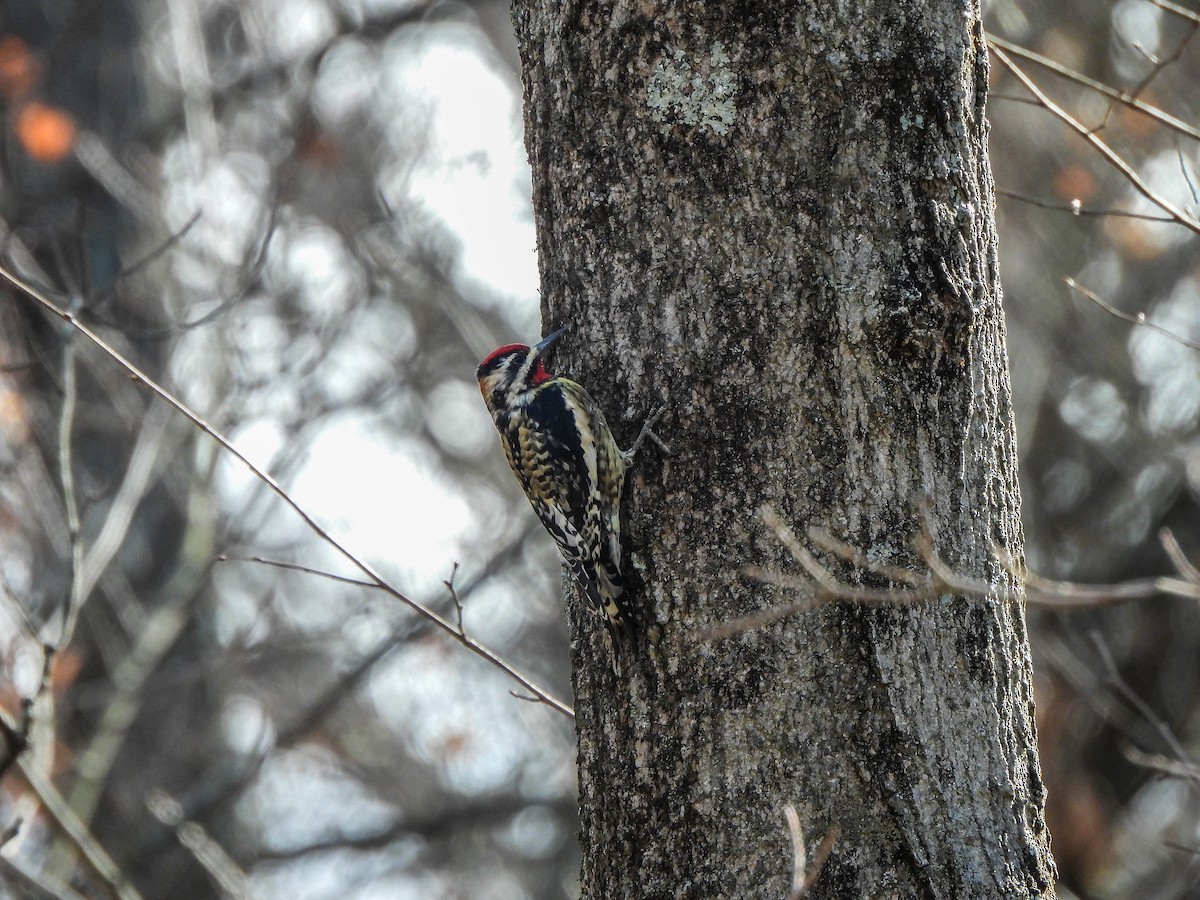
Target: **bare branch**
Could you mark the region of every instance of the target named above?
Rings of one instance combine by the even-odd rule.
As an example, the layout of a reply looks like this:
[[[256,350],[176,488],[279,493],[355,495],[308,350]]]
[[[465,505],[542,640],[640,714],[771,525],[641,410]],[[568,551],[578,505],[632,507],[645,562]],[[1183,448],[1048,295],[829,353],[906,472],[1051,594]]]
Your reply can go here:
[[[443,583],[447,588],[454,603],[456,611],[456,616],[458,632],[460,636],[465,637],[466,634],[463,622],[463,604],[455,587],[454,580],[459,568],[459,563],[454,561],[451,577]]]
[[[1191,761],[1174,760],[1160,754],[1154,754],[1148,753],[1128,743],[1123,743],[1121,749],[1124,756],[1134,765],[1152,770],[1169,776],[1183,778],[1200,785],[1200,766]]]
[[[68,332],[64,337],[62,368],[63,396],[59,419],[58,441],[60,476],[71,554],[71,575],[69,593],[63,608],[61,631],[55,645],[61,647],[70,642],[81,606],[85,599],[82,592],[83,549],[80,532],[80,520],[77,495],[74,478],[73,433],[78,393],[77,388],[77,359],[73,333]]]
[[[997,195],[1016,200],[1042,209],[1067,212],[1079,217],[1100,217],[1127,218],[1148,221],[1168,223],[1176,221],[1169,217],[1138,213],[1126,210],[1108,209],[1095,210],[1084,207],[1080,201],[1076,200],[1069,204],[1053,203],[1008,190],[997,188],[995,192]]]
[[[841,833],[841,826],[837,824],[831,826],[818,847],[810,867],[807,861],[807,855],[804,836],[798,814],[793,805],[789,804],[784,807],[784,813],[794,851],[792,887],[785,900],[804,900],[818,880]]]
[[[759,566],[747,566],[742,570],[745,577],[801,593],[799,599],[709,627],[696,629],[693,636],[700,641],[722,640],[769,625],[833,600],[869,604],[904,604],[931,600],[945,594],[1002,599],[1023,599],[1033,605],[1060,610],[1102,607],[1163,595],[1200,600],[1200,577],[1190,578],[1199,574],[1183,557],[1176,544],[1172,556],[1185,579],[1160,576],[1112,584],[1088,585],[1046,579],[1027,571],[1001,547],[993,547],[994,558],[1019,586],[1011,589],[956,573],[936,552],[925,511],[921,515],[921,527],[914,539],[914,546],[929,570],[924,573],[873,560],[865,551],[836,538],[823,529],[811,527],[808,535],[819,547],[857,568],[905,586],[901,587],[867,588],[842,582],[799,543],[793,532],[769,505],[760,508],[764,520],[807,574],[808,579],[769,571]]]
[[[161,406],[152,406],[143,422],[136,439],[120,486],[110,506],[102,527],[82,557],[76,577],[80,604],[86,602],[105,569],[119,550],[128,532],[138,506],[144,497],[154,471],[156,461],[164,455],[163,440],[168,422],[168,414]]]
[[[221,554],[215,557],[215,562],[243,562],[259,564],[264,566],[303,573],[337,582],[375,590],[381,589],[380,585],[372,581],[367,581],[322,570],[295,563],[267,558],[260,556],[244,556]]]
[[[1069,80],[1089,88],[1115,101],[1123,103],[1153,119],[1168,128],[1200,142],[1200,130],[1138,99],[1127,91],[1121,91],[1060,64],[1048,58],[989,33],[986,37],[988,45],[1002,57],[1004,51],[1035,63]],[[1039,100],[1039,105],[1046,105]]]
[[[67,884],[51,878],[45,874],[31,871],[22,860],[0,854],[0,883],[7,885],[20,886],[16,896],[33,900],[88,900],[82,895]]]
[[[15,817],[11,823],[0,832],[0,848],[2,848],[10,842],[19,832],[23,824],[23,820],[19,817]]]
[[[1200,192],[1190,172],[1188,163],[1183,154],[1181,144],[1177,139],[1175,148],[1178,162],[1181,173],[1184,179],[1187,184],[1192,197],[1193,203],[1200,203]]]
[[[543,703],[544,701],[539,697],[522,694],[520,692],[513,690],[509,690],[509,693],[513,698],[527,702],[536,703]]]
[[[502,794],[486,797],[434,811],[428,816],[407,815],[376,831],[360,833],[353,836],[331,836],[301,846],[284,849],[265,849],[256,854],[256,862],[292,860],[327,852],[349,849],[366,850],[383,848],[407,837],[417,836],[430,841],[453,835],[463,828],[492,827],[511,821],[513,817],[533,806],[548,811],[565,820],[577,814],[578,807],[573,796],[533,801],[516,794]]]
[[[1171,729],[1146,703],[1121,675],[1109,648],[1098,630],[1091,630],[1089,635],[1104,665],[1108,680],[1122,697],[1160,736],[1181,763],[1187,764],[1191,763],[1189,755]]]
[[[1167,527],[1163,527],[1158,534],[1161,543],[1181,576],[1190,582],[1200,584],[1200,571],[1188,560],[1171,529]]]
[[[209,423],[122,355],[71,312],[62,308],[44,294],[1,266],[0,276],[50,314],[67,323],[107,355],[136,381],[141,383],[215,441],[242,464],[300,517],[307,527],[382,590],[452,637],[469,650],[503,671],[529,691],[558,712],[573,718],[575,712],[568,704],[554,697],[494,651],[472,638],[460,634],[452,623],[425,605],[411,598],[385,580],[373,567],[356,555],[322,526],[269,474],[255,464]]]
[[[812,525],[807,531],[811,540],[823,549],[835,555],[857,567],[892,581],[923,588],[927,586],[929,581],[928,575],[902,567],[880,562],[872,559],[860,549],[835,537],[826,530]]]
[[[1165,57],[1156,58],[1145,50],[1139,43],[1134,45],[1144,53],[1154,66],[1135,87],[1131,93],[1134,98],[1138,97],[1164,69],[1177,61],[1182,55],[1187,46],[1194,37],[1200,27],[1200,20],[1190,19],[1191,26],[1188,32],[1172,52]]]
[[[786,804],[783,809],[793,847],[793,878],[789,898],[799,897],[804,884],[807,867],[807,854],[803,832],[797,811],[791,804]]]
[[[36,796],[58,829],[82,857],[91,871],[104,885],[108,893],[119,900],[141,900],[141,896],[80,819],[46,777],[27,763],[25,759],[19,759],[17,763],[24,779]]]
[[[994,55],[1024,86],[1049,111],[1087,141],[1144,196],[1170,216],[1175,222],[1200,235],[1200,222],[1151,188],[1132,167],[1093,132],[1052,101],[1006,54],[995,42],[991,42],[991,48]]]
[[[181,241],[200,220],[202,216],[202,210],[197,210],[184,224],[142,257],[124,268],[117,276],[116,285],[100,298],[102,302],[110,296],[115,295],[116,288],[121,283],[160,258]]]
[[[1082,584],[1064,581],[1054,581],[1029,573],[1026,578],[1026,586],[1031,604],[1048,608],[1073,609],[1102,607],[1151,598],[1160,594],[1167,594],[1188,597],[1193,595],[1186,583],[1172,579],[1158,578],[1137,579],[1113,584]],[[1200,592],[1195,592],[1193,596],[1200,597]]]
[[[114,688],[85,746],[77,751],[75,761],[76,776],[71,785],[67,799],[72,809],[85,821],[91,821],[102,797],[113,763],[142,706],[143,692],[146,684],[190,621],[193,606],[203,594],[201,589],[209,570],[206,551],[199,550],[184,554],[163,590],[163,602],[155,606],[142,625],[133,643],[113,666],[111,678]],[[187,547],[207,547],[212,539],[209,518],[202,512],[194,512],[195,504],[188,504],[194,510],[188,517],[180,545]]]
[[[221,846],[197,822],[185,820],[182,807],[178,802],[164,791],[157,789],[148,794],[145,801],[147,808],[158,821],[172,829],[181,845],[191,853],[221,892],[222,897],[234,900],[248,900],[252,895],[248,877]]]
[[[1200,14],[1179,6],[1169,0],[1150,0],[1154,5],[1175,15],[1193,22],[1200,24]]]
[[[1150,329],[1179,344],[1193,350],[1200,350],[1200,344],[1147,320],[1145,313],[1130,314],[1120,310],[1105,301],[1092,291],[1078,284],[1073,278],[1068,277],[1063,280],[1070,289],[1077,292],[1093,302],[1110,314],[1122,320],[1132,324]]]
[[[789,603],[767,608],[759,612],[695,631],[696,639],[706,641],[721,640],[768,625],[831,601],[844,601],[868,604],[894,604],[913,603],[934,599],[949,589],[961,593],[963,585],[969,585],[973,592],[996,594],[991,586],[954,577],[952,584],[928,574],[916,573],[906,569],[872,561],[865,568],[877,574],[889,571],[899,577],[892,579],[910,586],[905,588],[869,588],[843,583],[818,561],[796,538],[794,533],[768,504],[759,508],[764,521],[810,578],[811,582],[791,576],[771,573],[758,566],[747,566],[742,571],[746,577],[788,589],[809,592],[806,596]],[[865,560],[867,554],[817,528],[810,532],[824,548],[851,563]]]

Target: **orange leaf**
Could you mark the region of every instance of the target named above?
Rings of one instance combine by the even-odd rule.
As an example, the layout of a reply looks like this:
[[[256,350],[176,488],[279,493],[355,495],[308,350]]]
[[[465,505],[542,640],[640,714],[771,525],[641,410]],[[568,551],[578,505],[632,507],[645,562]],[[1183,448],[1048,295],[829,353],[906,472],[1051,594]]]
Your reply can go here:
[[[0,433],[4,434],[10,442],[17,444],[26,442],[28,436],[28,413],[23,397],[20,393],[5,386],[0,386]]]
[[[26,95],[34,85],[37,79],[39,66],[23,41],[13,36],[0,37],[0,94],[10,100]]]
[[[1076,200],[1087,203],[1096,191],[1096,179],[1089,169],[1078,164],[1068,164],[1057,172],[1054,179],[1054,190],[1059,197],[1068,202]]]
[[[16,123],[17,136],[28,155],[40,163],[54,163],[59,161],[71,151],[76,137],[76,127],[72,118],[60,109],[32,102],[23,106],[17,114]]]

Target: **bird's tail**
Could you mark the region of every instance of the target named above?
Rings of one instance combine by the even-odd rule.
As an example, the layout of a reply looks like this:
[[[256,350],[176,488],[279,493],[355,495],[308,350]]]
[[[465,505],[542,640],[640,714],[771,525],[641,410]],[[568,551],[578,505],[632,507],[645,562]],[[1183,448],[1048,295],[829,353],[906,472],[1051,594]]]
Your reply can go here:
[[[599,615],[606,628],[614,672],[620,674],[622,659],[634,651],[636,635],[636,621],[626,596],[620,572],[602,564],[594,569],[589,569],[583,566],[576,567],[575,574],[586,594],[589,607]]]

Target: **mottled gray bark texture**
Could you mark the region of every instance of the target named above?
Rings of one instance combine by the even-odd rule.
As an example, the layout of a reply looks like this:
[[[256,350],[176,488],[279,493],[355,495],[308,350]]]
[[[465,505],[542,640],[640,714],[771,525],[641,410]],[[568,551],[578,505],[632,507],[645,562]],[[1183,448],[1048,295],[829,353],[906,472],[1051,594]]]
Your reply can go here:
[[[835,822],[844,830],[814,897],[1053,897],[1053,875],[1033,725],[1030,661],[1020,602],[951,596],[915,605],[867,606],[836,602],[722,642],[703,642],[696,631],[795,597],[740,576],[745,564],[796,569],[760,519],[759,505],[770,502],[798,533],[818,524],[879,560],[923,568],[913,544],[921,498],[927,499],[939,554],[961,574],[1005,586],[1008,578],[990,554],[993,542],[1020,558],[1019,499],[984,116],[987,64],[977,5],[941,0],[806,4],[516,0],[514,14],[522,56],[527,142],[532,163],[546,328],[572,323],[555,365],[589,387],[625,444],[653,406],[671,404],[660,430],[675,455],[646,448],[627,482],[625,566],[643,618],[636,673],[613,676],[597,626],[571,597],[585,898],[783,898],[790,884],[792,856],[781,808],[795,804],[812,845]],[[836,559],[822,559],[849,582],[880,584]]]

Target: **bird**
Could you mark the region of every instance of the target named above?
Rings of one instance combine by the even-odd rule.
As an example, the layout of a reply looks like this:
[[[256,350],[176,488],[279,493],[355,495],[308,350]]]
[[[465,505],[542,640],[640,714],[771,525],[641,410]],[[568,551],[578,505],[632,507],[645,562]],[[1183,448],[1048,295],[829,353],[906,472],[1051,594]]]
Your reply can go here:
[[[545,366],[545,354],[569,327],[564,325],[533,346],[507,343],[488,354],[475,372],[483,398],[498,431],[506,457],[538,517],[556,543],[566,566],[580,585],[588,607],[601,617],[607,632],[614,672],[618,671],[624,649],[634,644],[638,620],[625,592],[621,566],[621,502],[625,475],[644,439],[648,436],[667,449],[651,428],[666,407],[650,416],[629,451],[620,450],[598,404],[581,385],[566,377],[552,375]]]

